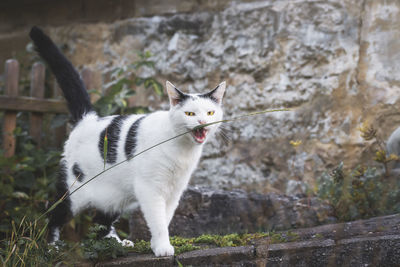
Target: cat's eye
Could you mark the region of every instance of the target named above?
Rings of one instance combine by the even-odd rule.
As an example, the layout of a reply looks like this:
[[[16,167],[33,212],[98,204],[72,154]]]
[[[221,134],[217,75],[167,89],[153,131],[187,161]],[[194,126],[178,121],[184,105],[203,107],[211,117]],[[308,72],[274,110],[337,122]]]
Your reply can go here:
[[[207,115],[210,116],[214,115],[215,111],[209,111],[208,110]]]
[[[193,112],[186,112],[184,113],[188,116],[193,116],[196,114]]]

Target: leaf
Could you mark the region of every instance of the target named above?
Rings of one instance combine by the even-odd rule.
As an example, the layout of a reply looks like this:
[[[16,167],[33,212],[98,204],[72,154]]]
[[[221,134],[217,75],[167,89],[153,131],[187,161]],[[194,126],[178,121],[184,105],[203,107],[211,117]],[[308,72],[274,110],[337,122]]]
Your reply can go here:
[[[50,128],[53,129],[60,127],[66,124],[68,120],[68,116],[64,114],[57,114],[57,115],[53,117]]]
[[[162,96],[163,96],[164,92],[163,87],[160,83],[154,80],[153,84],[153,88],[157,95]]]
[[[135,82],[136,86],[140,86],[142,84],[144,84],[142,83],[146,80],[143,78],[137,77],[135,80]]]
[[[86,91],[90,94],[94,94],[99,96],[103,96],[102,95],[101,91],[95,89],[91,89]]]
[[[13,192],[12,195],[14,198],[23,199],[29,199],[29,197],[25,192],[21,192],[19,191],[17,192]]]
[[[144,57],[147,58],[149,58],[153,55],[149,52],[151,51],[145,51]]]
[[[104,147],[103,145],[104,149],[103,153],[104,161],[104,169],[105,171],[106,163],[107,152],[108,146],[108,142],[107,131],[107,127],[106,129],[104,139]]]

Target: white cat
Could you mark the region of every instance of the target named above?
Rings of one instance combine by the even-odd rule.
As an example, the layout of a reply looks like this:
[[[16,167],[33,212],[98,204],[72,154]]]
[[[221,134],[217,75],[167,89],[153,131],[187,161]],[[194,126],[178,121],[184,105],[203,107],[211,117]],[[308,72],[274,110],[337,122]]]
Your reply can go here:
[[[71,192],[83,183],[104,169],[104,138],[106,134],[108,140],[106,160],[106,168],[131,157],[141,151],[174,136],[190,130],[199,125],[221,120],[223,116],[221,105],[226,86],[225,81],[207,94],[184,94],[167,81],[166,87],[170,102],[170,111],[159,111],[145,115],[114,116],[100,117],[94,112],[87,93],[79,75],[72,65],[61,53],[50,39],[38,27],[33,27],[30,34],[38,52],[50,66],[64,94],[75,125],[65,145],[61,163],[58,187],[58,198],[67,191]],[[216,124],[196,130],[158,146],[104,173],[68,197],[51,212],[49,224],[49,242],[55,242],[59,237],[59,228],[72,217],[87,208],[96,208],[97,212],[94,221],[108,226],[105,235],[114,237],[125,245],[132,246],[132,242],[128,240],[120,241],[112,225],[122,212],[131,209],[139,204],[151,233],[151,247],[156,256],[168,256],[174,254],[174,250],[169,241],[168,227],[180,198],[188,183],[191,175],[197,165],[201,155],[204,143],[214,134],[218,127]]]

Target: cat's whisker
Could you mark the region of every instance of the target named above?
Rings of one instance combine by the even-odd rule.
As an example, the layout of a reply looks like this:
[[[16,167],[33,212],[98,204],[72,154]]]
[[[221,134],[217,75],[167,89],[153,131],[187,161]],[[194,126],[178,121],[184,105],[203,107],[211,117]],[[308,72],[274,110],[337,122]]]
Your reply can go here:
[[[219,129],[217,132],[222,139],[225,145],[228,145],[230,143],[231,139],[225,132],[223,129]]]

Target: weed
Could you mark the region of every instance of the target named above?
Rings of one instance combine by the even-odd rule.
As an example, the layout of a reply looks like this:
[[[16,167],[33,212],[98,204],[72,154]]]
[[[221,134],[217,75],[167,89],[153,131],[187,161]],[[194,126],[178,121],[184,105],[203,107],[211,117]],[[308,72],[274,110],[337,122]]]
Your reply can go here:
[[[83,251],[83,258],[96,262],[108,259],[116,258],[121,256],[125,256],[129,250],[123,246],[114,238],[108,238],[103,237],[100,233],[104,231],[106,227],[102,225],[95,224],[95,225],[89,228],[89,232],[86,239],[82,243],[81,247]]]
[[[372,126],[364,123],[359,129],[361,133],[361,137],[366,141],[374,141],[371,146],[375,151],[374,160],[382,166],[382,168],[359,165],[354,170],[348,171],[344,170],[344,164],[340,163],[331,173],[324,173],[318,180],[318,190],[317,195],[323,199],[327,199],[334,208],[336,217],[342,221],[346,221],[383,215],[396,213],[400,212],[400,182],[396,176],[390,175],[389,162],[399,160],[398,155],[389,155],[385,150],[385,143],[379,138],[378,131]]]

